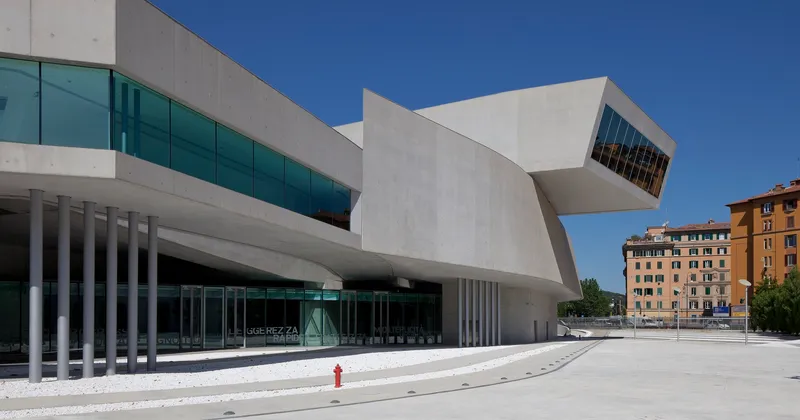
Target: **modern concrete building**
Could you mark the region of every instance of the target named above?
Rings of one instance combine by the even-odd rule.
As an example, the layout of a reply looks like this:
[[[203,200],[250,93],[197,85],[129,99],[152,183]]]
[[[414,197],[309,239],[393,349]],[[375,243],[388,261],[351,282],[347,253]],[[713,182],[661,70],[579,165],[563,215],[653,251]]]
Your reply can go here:
[[[732,234],[732,273],[736,281],[732,285],[732,300],[735,305],[745,305],[745,287],[738,283],[738,279],[746,279],[756,286],[764,279],[771,279],[781,283],[797,264],[797,245],[800,234],[800,221],[796,221],[796,214],[800,197],[800,178],[790,181],[788,186],[777,184],[767,192],[739,201],[727,205],[731,212]],[[749,290],[751,299],[755,289],[752,286]]]
[[[155,369],[156,352],[279,345],[348,345],[445,344],[469,347],[548,340],[556,331],[556,302],[581,298],[572,247],[559,215],[657,208],[676,144],[607,77],[510,92],[413,112],[365,90],[362,122],[333,129],[144,0],[12,0],[0,5],[0,228],[0,320],[0,357],[28,359],[31,381],[40,381],[42,357],[57,358],[59,379],[68,378],[67,359],[83,356],[83,376],[93,376],[93,356],[127,354],[129,373],[137,369],[135,354],[146,351],[148,369]]]
[[[730,223],[720,223],[710,220],[706,223],[690,224],[678,227],[660,226],[648,227],[643,236],[628,238],[623,246],[627,297],[627,313],[643,316],[661,319],[672,319],[679,314],[681,318],[691,318],[729,314],[731,280]],[[674,286],[681,289],[680,295],[675,295]]]

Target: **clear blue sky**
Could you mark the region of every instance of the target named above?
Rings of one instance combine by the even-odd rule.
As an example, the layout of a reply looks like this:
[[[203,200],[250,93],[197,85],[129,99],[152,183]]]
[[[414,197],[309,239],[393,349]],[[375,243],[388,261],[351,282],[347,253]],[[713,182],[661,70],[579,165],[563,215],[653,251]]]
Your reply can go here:
[[[660,210],[565,217],[561,218],[572,236],[581,277],[596,277],[605,290],[624,291],[622,244],[626,237],[669,219],[672,226],[714,220],[729,221],[728,202],[766,191],[772,185],[799,177],[800,131],[800,1],[688,0],[652,1],[464,1],[284,0],[154,0],[155,4],[331,126],[361,120],[362,88],[368,88],[412,109],[510,90],[608,75],[679,143]]]

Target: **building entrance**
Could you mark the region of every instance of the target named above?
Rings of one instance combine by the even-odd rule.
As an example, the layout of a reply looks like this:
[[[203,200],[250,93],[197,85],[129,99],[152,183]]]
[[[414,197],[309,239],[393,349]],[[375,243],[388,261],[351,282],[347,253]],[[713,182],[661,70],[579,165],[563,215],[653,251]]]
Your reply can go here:
[[[381,345],[390,344],[389,336],[390,338],[390,321],[389,294],[382,292],[375,292],[373,304],[373,317],[374,321],[373,334],[373,343]],[[390,342],[393,343],[394,339]]]
[[[180,297],[181,302],[180,309],[181,322],[180,327],[180,349],[188,351],[194,350],[198,350],[202,348],[202,321],[203,317],[202,310],[202,288],[199,286],[182,286]]]
[[[246,347],[246,341],[245,332],[246,328],[245,321],[246,308],[245,291],[245,287],[226,287],[226,309],[225,314],[226,322],[226,331],[225,348],[237,348]]]

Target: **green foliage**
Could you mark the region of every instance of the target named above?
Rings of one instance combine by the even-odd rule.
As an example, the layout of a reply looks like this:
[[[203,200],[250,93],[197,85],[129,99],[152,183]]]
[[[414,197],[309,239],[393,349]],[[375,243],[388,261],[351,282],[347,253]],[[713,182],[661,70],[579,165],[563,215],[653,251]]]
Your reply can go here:
[[[750,306],[751,321],[753,329],[760,329],[764,331],[782,332],[794,334],[800,334],[800,274],[799,276],[796,266],[781,285],[774,280],[765,278],[756,287],[754,296]]]
[[[630,240],[634,241],[638,241],[642,240],[641,236],[634,234],[635,235],[631,235]]]
[[[611,310],[610,306],[611,300],[600,288],[597,280],[593,278],[581,280],[581,287],[583,295],[583,299],[575,301],[566,302],[562,302],[558,304],[557,312],[559,317],[575,316],[596,317],[608,316]]]

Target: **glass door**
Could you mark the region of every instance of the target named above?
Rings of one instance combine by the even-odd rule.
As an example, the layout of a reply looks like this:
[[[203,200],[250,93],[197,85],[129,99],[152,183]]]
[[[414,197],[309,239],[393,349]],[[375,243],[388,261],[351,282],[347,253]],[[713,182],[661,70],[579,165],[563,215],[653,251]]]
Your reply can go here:
[[[203,294],[204,303],[203,308],[203,333],[204,331],[203,343],[205,349],[219,349],[224,347],[225,311],[224,287],[203,287]]]
[[[225,310],[225,323],[226,327],[225,344],[225,348],[238,348],[245,347],[245,289],[242,287],[226,287]]]
[[[201,314],[202,290],[200,286],[182,286],[180,299],[181,303],[180,308],[181,315],[180,334],[180,350],[199,350],[202,346],[201,321],[202,319]]]
[[[374,292],[373,311],[373,344],[384,345],[389,344],[390,340],[389,322],[390,318],[389,299],[388,293],[384,292]]]
[[[354,345],[359,344],[356,339],[358,321],[357,314],[357,295],[355,291],[342,291],[341,293],[340,328],[341,336],[340,340],[342,345]]]

